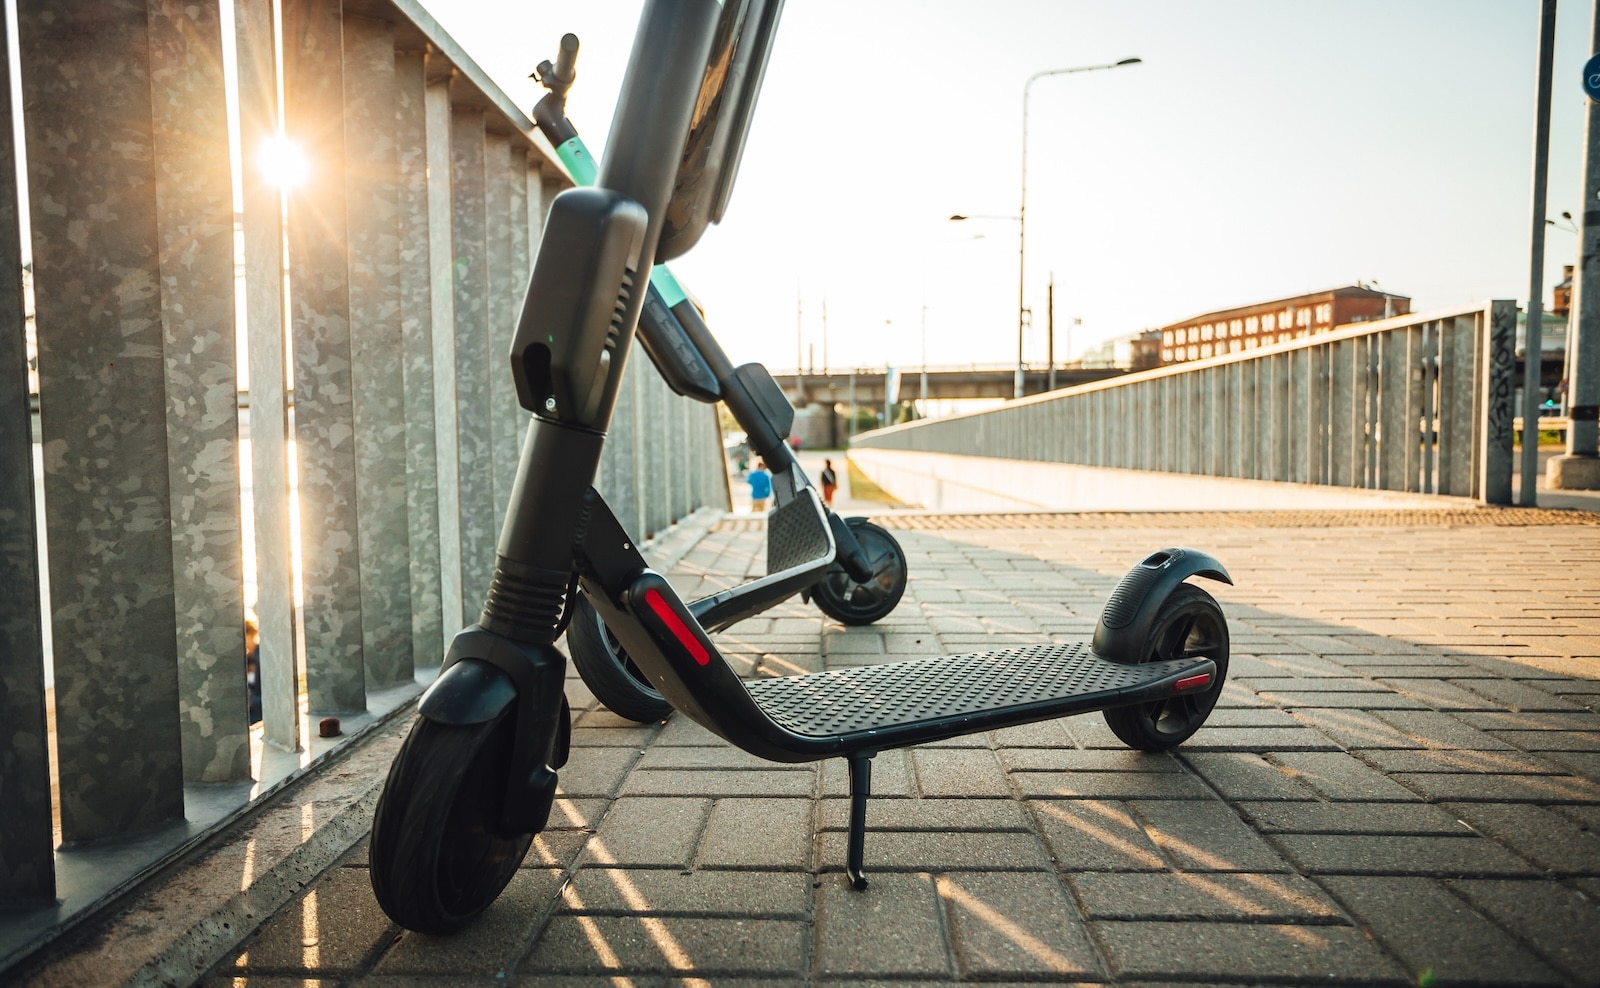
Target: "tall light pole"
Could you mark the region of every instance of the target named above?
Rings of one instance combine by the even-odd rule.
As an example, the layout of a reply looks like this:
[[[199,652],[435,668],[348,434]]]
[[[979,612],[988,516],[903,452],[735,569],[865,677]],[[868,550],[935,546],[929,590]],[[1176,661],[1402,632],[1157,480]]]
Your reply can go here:
[[[926,318],[928,307],[925,303],[921,306],[921,371],[919,412],[924,418],[927,414],[928,388],[927,372],[926,331]]]
[[[1040,79],[1052,76],[1110,69],[1143,63],[1140,57],[1130,57],[1111,63],[1040,71],[1030,75],[1023,86],[1020,197],[1018,214],[1014,217],[996,217],[1016,220],[1019,225],[1019,268],[1017,322],[1017,361],[1014,385],[1014,397],[1019,398],[1024,394],[1024,337],[1026,320],[1025,281],[1028,111],[1031,86]],[[975,218],[957,214],[951,220]]]
[[[1580,233],[1578,259],[1574,274],[1573,297],[1569,312],[1566,366],[1568,432],[1565,452],[1553,458],[1547,466],[1548,485],[1554,489],[1577,490],[1600,490],[1600,218],[1594,214],[1600,199],[1600,107],[1600,97],[1592,93],[1585,106],[1584,157],[1581,202],[1588,204],[1578,211]],[[1590,52],[1600,52],[1600,0],[1596,3],[1592,17]]]
[[[804,405],[804,355],[803,332],[803,302],[797,290],[797,304],[796,343],[797,347],[796,370],[796,389],[793,403],[796,409]]]
[[[1537,507],[1537,493],[1539,429],[1538,416],[1542,365],[1543,319],[1542,303],[1547,191],[1547,174],[1556,0],[1543,0],[1540,9],[1532,188],[1530,216],[1530,285],[1524,339],[1523,419],[1520,504],[1525,507]]]
[[[1100,69],[1120,69],[1124,66],[1136,66],[1145,59],[1126,58],[1103,66],[1079,66],[1074,69],[1047,69],[1028,76],[1026,83],[1022,83],[1022,194],[1016,210],[1016,396],[1022,397],[1022,310],[1026,309],[1027,267],[1027,95],[1037,81],[1052,75],[1069,75],[1075,72],[1095,72]]]

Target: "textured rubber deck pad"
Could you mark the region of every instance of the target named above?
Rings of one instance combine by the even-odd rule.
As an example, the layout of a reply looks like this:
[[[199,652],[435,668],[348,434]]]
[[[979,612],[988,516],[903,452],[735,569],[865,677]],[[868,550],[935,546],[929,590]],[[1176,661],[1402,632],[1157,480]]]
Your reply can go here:
[[[905,530],[1085,529],[1128,528],[1146,529],[1191,528],[1196,530],[1240,528],[1454,527],[1600,526],[1600,512],[1560,509],[1472,508],[1285,511],[1176,512],[979,513],[967,514],[882,513],[869,515],[873,522],[886,528]],[[730,532],[761,530],[766,522],[753,518],[729,518],[715,525],[711,531]]]
[[[1197,660],[1185,659],[1137,665],[1120,664],[1101,658],[1081,643],[1030,646],[982,653],[931,658],[747,682],[750,695],[768,716],[789,730],[801,735],[821,737],[1074,699],[1111,698],[1195,665]]]
[[[819,562],[827,557],[830,551],[829,535],[814,493],[808,490],[799,497],[777,508],[767,516],[768,543],[767,552],[769,575],[795,567]]]

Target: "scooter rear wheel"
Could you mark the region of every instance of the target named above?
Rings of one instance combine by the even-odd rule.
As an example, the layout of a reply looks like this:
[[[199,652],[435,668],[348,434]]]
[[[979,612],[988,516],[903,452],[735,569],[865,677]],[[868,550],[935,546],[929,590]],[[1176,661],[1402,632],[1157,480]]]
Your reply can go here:
[[[866,554],[873,577],[865,583],[857,583],[837,561],[811,589],[813,600],[823,612],[847,625],[866,625],[885,617],[895,608],[903,595],[908,581],[908,566],[905,554],[898,542],[888,531],[864,518],[848,518],[846,523]]]
[[[1104,711],[1105,722],[1117,737],[1132,748],[1148,751],[1163,751],[1177,746],[1194,734],[1208,718],[1222,690],[1228,668],[1229,638],[1225,617],[1215,599],[1204,590],[1188,583],[1176,586],[1158,610],[1146,642],[1142,662],[1198,657],[1211,658],[1217,668],[1212,686],[1204,692],[1178,695],[1169,699]]]
[[[375,810],[369,853],[369,869],[375,897],[386,914],[404,928],[430,934],[447,934],[461,929],[483,912],[508,884],[531,845],[533,834],[506,836],[497,830],[514,738],[514,720],[508,711],[488,723],[462,726],[442,724],[419,717],[395,759]]]
[[[586,597],[580,594],[576,599],[566,638],[572,661],[584,683],[607,708],[622,717],[640,723],[660,721],[671,713],[672,707],[650,683],[644,674],[633,662]]]

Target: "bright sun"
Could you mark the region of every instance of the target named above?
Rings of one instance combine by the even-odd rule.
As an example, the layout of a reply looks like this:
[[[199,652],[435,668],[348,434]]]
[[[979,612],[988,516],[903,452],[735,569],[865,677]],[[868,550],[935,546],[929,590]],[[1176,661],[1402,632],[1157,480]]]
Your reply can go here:
[[[298,144],[289,138],[280,135],[265,141],[261,146],[256,156],[257,164],[267,181],[285,190],[293,189],[305,180],[310,170],[309,162],[304,152]]]

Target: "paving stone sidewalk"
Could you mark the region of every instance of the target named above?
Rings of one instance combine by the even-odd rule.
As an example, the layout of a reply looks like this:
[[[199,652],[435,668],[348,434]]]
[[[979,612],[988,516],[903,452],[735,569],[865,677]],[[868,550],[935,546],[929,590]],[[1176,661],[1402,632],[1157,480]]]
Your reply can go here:
[[[1209,585],[1229,616],[1233,654],[1225,696],[1207,726],[1172,756],[1129,752],[1094,714],[879,755],[866,846],[870,890],[850,892],[843,876],[846,794],[843,764],[771,765],[740,752],[676,714],[664,724],[634,726],[599,707],[577,678],[569,681],[575,744],[554,818],[503,897],[465,934],[435,939],[398,930],[373,903],[361,843],[201,978],[203,985],[820,984],[981,982],[1434,985],[1600,985],[1600,526],[1566,524],[1273,527],[1257,515],[1247,525],[1162,528],[1159,519],[1086,528],[915,525],[897,531],[910,558],[911,586],[896,612],[876,626],[846,629],[796,600],[717,637],[741,674],[768,676],[1088,636],[1107,593],[1127,567],[1158,547],[1187,543],[1212,552],[1231,569],[1236,586]],[[759,527],[736,521],[713,531],[680,561],[674,579],[687,598],[764,571]]]

